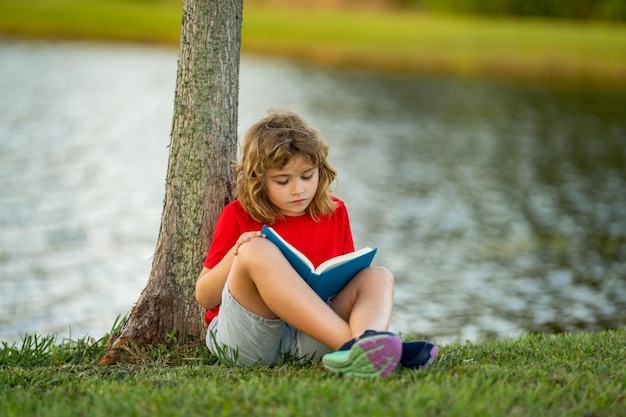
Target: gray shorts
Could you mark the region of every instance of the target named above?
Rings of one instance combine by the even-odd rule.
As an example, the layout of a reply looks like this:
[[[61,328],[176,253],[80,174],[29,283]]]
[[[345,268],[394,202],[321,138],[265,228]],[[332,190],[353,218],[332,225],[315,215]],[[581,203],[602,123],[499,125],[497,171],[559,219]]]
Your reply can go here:
[[[303,361],[320,361],[322,356],[333,350],[314,339],[289,325],[282,320],[272,320],[261,317],[247,310],[237,302],[231,294],[226,284],[222,294],[222,302],[218,316],[210,323],[207,334],[206,342],[210,352],[221,358],[224,354],[229,359],[243,365],[261,364],[272,365],[279,363],[285,357],[297,358]]]

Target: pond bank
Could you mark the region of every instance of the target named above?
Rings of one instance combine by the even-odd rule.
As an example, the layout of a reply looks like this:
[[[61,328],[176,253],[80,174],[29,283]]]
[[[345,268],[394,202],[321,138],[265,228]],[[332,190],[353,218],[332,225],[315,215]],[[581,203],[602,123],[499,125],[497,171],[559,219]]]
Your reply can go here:
[[[358,68],[402,72],[452,75],[456,76],[500,78],[510,80],[561,82],[626,86],[626,25],[525,19],[494,19],[474,17],[445,16],[396,11],[317,10],[292,8],[278,8],[248,4],[244,7],[242,52],[246,53],[278,56],[325,66]],[[86,4],[78,0],[34,1],[0,0],[0,35],[17,37],[59,39],[78,39],[156,43],[176,46],[179,41],[182,8],[178,2],[92,1]]]

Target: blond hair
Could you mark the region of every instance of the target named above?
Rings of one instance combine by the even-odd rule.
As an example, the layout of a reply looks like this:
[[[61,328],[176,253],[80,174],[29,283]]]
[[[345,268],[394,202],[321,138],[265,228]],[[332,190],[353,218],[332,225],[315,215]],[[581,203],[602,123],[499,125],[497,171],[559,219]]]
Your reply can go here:
[[[328,146],[321,134],[300,116],[290,109],[269,111],[267,116],[252,125],[245,135],[241,147],[240,158],[234,166],[237,197],[248,214],[255,220],[261,223],[271,224],[283,218],[279,209],[270,201],[266,186],[266,174],[268,170],[284,168],[294,156],[298,156],[319,169],[319,181],[315,196],[307,208],[307,213],[316,220],[323,215],[331,215],[337,205],[330,197],[331,185],[335,180],[337,173],[327,160]]]

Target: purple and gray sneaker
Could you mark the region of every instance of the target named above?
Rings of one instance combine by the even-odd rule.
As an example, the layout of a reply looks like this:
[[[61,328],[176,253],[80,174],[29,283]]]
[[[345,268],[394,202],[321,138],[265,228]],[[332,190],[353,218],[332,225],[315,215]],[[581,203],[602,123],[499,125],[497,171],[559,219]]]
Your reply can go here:
[[[339,350],[325,355],[322,359],[324,366],[330,371],[346,377],[363,377],[367,378],[378,377],[387,377],[394,371],[400,362],[403,349],[401,339],[395,334],[388,332],[378,332],[369,329],[359,337],[351,340],[342,346]]]

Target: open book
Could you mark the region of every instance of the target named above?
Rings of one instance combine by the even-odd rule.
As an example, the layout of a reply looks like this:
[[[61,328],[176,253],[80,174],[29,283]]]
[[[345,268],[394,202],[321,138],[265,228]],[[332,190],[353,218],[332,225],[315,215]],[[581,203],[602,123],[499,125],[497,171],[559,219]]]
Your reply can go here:
[[[337,294],[358,272],[370,265],[378,248],[371,248],[367,247],[354,252],[338,256],[330,259],[324,262],[315,268],[311,261],[303,254],[291,245],[270,227],[264,225],[262,231],[266,238],[274,243],[281,251],[292,266],[298,273],[323,300],[327,300],[330,297]]]

